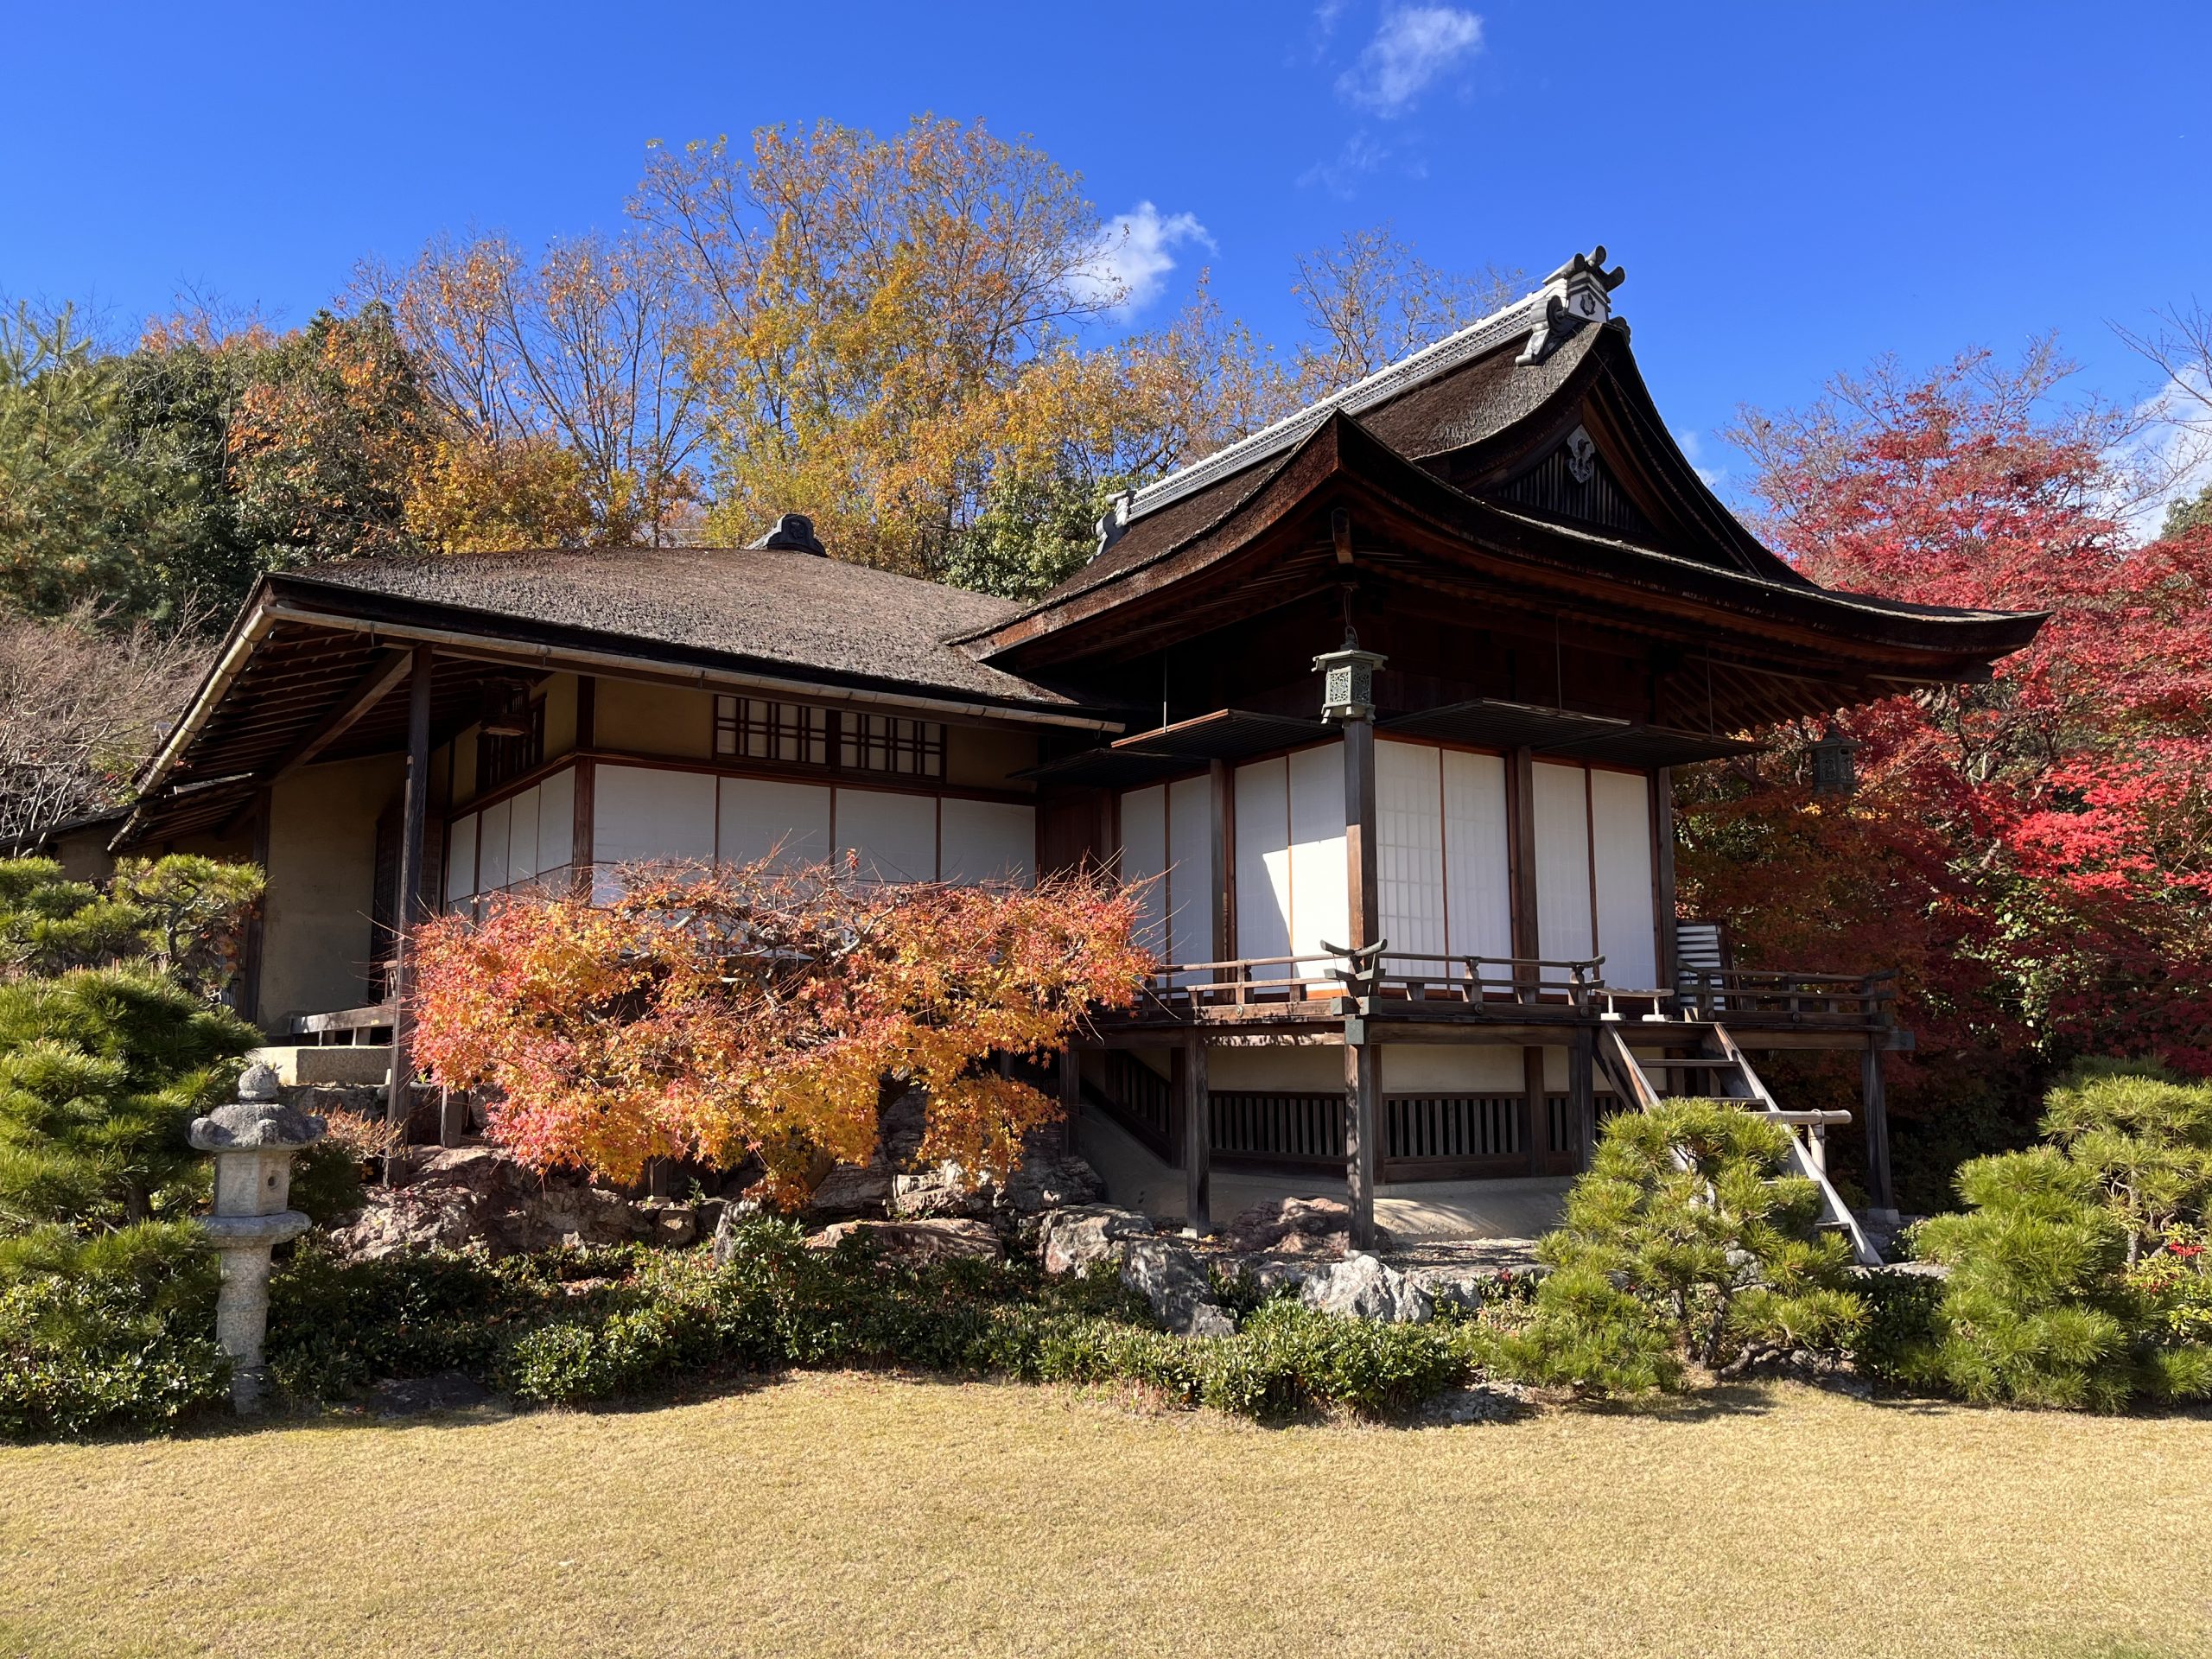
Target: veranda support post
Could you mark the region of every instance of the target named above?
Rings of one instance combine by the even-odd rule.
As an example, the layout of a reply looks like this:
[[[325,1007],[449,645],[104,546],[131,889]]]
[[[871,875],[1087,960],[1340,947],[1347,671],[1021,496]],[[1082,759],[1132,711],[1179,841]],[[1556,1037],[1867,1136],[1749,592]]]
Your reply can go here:
[[[1186,1033],[1176,1070],[1182,1095],[1186,1227],[1202,1236],[1211,1232],[1211,1127],[1207,1049],[1199,1033]]]
[[[388,992],[394,1007],[391,1069],[386,1101],[387,1123],[402,1131],[410,1112],[412,1077],[410,995],[414,930],[420,919],[429,768],[429,733],[435,649],[426,643],[414,648],[409,681],[408,739],[397,893],[394,909],[393,964]],[[406,1153],[397,1142],[386,1155],[384,1172],[386,1185],[397,1184]]]
[[[1882,1038],[1870,1038],[1862,1053],[1861,1101],[1866,1141],[1869,1208],[1879,1220],[1894,1224],[1898,1217],[1891,1165]]]
[[[1344,648],[1315,658],[1314,668],[1325,674],[1323,718],[1339,726],[1343,734],[1349,948],[1353,952],[1379,950],[1379,906],[1372,678],[1386,658],[1358,648],[1348,621]],[[1371,1249],[1375,1236],[1374,1206],[1376,1165],[1379,1056],[1367,1040],[1364,1012],[1357,998],[1347,997],[1345,1086],[1346,1172],[1350,1243],[1355,1249]],[[1379,968],[1379,957],[1352,959],[1362,969]]]

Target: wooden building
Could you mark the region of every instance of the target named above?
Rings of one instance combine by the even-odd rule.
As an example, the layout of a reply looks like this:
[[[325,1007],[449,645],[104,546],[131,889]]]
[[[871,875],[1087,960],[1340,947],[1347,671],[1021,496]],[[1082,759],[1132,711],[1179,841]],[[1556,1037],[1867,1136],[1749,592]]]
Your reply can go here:
[[[1602,251],[1573,259],[1524,299],[1309,409],[1115,503],[1087,568],[1028,607],[827,559],[799,518],[744,550],[588,550],[331,567],[266,579],[244,609],[207,683],[149,770],[116,850],[210,846],[262,859],[270,883],[251,978],[251,1012],[273,1037],[391,1020],[402,893],[441,907],[629,860],[855,855],[887,880],[1006,880],[1087,861],[1147,881],[1149,939],[1163,966],[1137,1010],[1103,1021],[1060,1073],[1079,1123],[1181,1172],[1186,1215],[1206,1221],[1211,1169],[1249,1165],[1348,1187],[1363,1229],[1376,1185],[1569,1173],[1586,1158],[1599,1114],[1670,1092],[1734,1096],[1790,1124],[1803,1167],[1818,1175],[1827,1121],[1768,1099],[1745,1052],[1815,1045],[1860,1052],[1872,1201],[1890,1206],[1879,1055],[1905,1046],[1883,977],[1734,970],[1713,929],[1676,918],[1669,769],[1751,750],[1744,733],[1916,689],[1980,678],[2040,626],[2037,616],[1949,610],[1819,588],[1759,543],[1710,493],[1675,445],[1637,370]]]

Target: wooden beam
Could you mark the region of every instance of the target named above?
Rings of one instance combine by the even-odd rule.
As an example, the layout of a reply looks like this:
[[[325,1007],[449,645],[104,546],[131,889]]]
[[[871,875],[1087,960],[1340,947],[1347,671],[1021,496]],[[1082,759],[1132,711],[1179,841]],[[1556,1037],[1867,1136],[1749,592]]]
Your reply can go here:
[[[391,995],[395,1007],[391,1071],[386,1101],[387,1124],[404,1127],[411,1104],[412,1064],[410,994],[414,931],[423,915],[422,895],[430,758],[429,734],[435,648],[427,644],[416,646],[410,654],[407,760],[404,787],[398,892],[394,913],[394,962]],[[397,1147],[386,1158],[385,1174],[387,1185],[397,1183],[404,1154]]]
[[[340,702],[289,749],[276,765],[264,784],[270,787],[308,765],[374,708],[408,674],[416,652],[401,647],[388,650],[344,696]],[[234,836],[253,813],[256,803],[250,803],[221,829],[222,839]]]
[[[1206,1045],[1195,1031],[1185,1037],[1180,1053],[1178,1080],[1182,1096],[1185,1184],[1185,1226],[1202,1236],[1211,1232],[1210,1100]]]

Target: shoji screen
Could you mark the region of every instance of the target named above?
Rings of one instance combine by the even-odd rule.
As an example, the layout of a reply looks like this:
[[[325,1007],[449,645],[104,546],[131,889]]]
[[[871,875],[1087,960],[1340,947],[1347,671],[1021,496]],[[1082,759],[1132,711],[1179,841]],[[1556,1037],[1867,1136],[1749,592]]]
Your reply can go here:
[[[1391,952],[1442,957],[1448,952],[1442,751],[1432,746],[1382,741],[1376,744],[1377,855],[1380,931]]]
[[[1501,756],[1441,751],[1446,873],[1448,903],[1448,949],[1454,955],[1503,957],[1512,955],[1511,897],[1504,760]]]
[[[1213,959],[1211,915],[1211,809],[1210,778],[1203,775],[1171,783],[1167,791],[1167,830],[1169,926],[1169,955],[1176,962],[1206,962]]]
[[[1036,837],[1035,809],[1024,805],[945,798],[942,804],[941,880],[956,882],[1012,881],[1027,886],[1033,879]]]
[[[835,830],[838,857],[853,849],[861,875],[887,882],[935,880],[938,868],[937,800],[933,798],[876,791],[842,788],[836,791]]]
[[[1344,807],[1344,763],[1340,745],[1332,744],[1291,753],[1287,766],[1292,894],[1291,951],[1300,957],[1322,958],[1324,942],[1343,944],[1348,934],[1348,898]],[[1321,965],[1319,960],[1301,963],[1301,971],[1312,973]]]
[[[716,779],[704,772],[602,765],[594,772],[593,855],[595,862],[672,861],[706,863],[715,858]]]
[[[1237,956],[1247,958],[1280,957],[1290,953],[1292,901],[1287,761],[1280,757],[1239,766],[1235,776]],[[1286,968],[1260,969],[1268,977],[1287,977]]]
[[[761,779],[726,778],[720,780],[716,858],[724,864],[748,865],[775,855],[779,863],[795,866],[826,861],[830,855],[832,790],[828,786]]]
[[[1122,875],[1129,883],[1150,882],[1143,896],[1143,919],[1139,943],[1158,957],[1167,954],[1166,918],[1169,901],[1163,878],[1167,864],[1166,825],[1166,789],[1161,785],[1123,793],[1121,799]]]
[[[1552,960],[1584,959],[1594,954],[1586,772],[1580,766],[1538,762],[1532,767],[1540,955]]]
[[[448,907],[456,907],[475,892],[476,846],[478,823],[476,815],[470,814],[454,820],[451,824],[445,867],[445,898]]]
[[[1649,779],[1643,775],[1593,769],[1589,774],[1598,947],[1605,958],[1604,976],[1609,984],[1629,988],[1654,988],[1658,982]]]

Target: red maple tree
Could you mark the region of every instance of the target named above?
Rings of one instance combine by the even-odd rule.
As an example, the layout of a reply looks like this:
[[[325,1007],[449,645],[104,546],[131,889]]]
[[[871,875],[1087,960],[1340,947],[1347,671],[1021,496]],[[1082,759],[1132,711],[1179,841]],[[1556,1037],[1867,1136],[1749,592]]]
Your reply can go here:
[[[1823,586],[1920,603],[2050,613],[2035,644],[1999,664],[1991,683],[1895,697],[1851,712],[1838,723],[1858,748],[1859,791],[1847,800],[1813,796],[1806,749],[1819,734],[1808,724],[1771,734],[1776,747],[1752,766],[1714,765],[1683,779],[1684,903],[1730,920],[1745,957],[1773,966],[1901,969],[1903,1017],[1918,1032],[1923,1060],[1897,1075],[1903,1108],[2009,1093],[2024,1122],[2042,1075],[2082,1052],[2155,1054],[2194,1071],[2212,1069],[2212,531],[2202,529],[2138,545],[2124,534],[2111,455],[2118,421],[2103,411],[2053,407],[2063,367],[2044,348],[2012,369],[1976,353],[1919,378],[1885,367],[1796,416],[1747,416],[1735,435],[1754,457],[1769,542]]]

